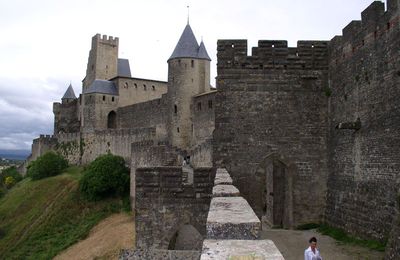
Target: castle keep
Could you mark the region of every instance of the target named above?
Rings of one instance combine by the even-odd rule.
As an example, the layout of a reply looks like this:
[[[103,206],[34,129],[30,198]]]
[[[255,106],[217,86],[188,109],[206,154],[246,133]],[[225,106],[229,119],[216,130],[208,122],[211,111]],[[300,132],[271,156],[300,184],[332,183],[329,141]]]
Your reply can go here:
[[[186,246],[178,242],[182,229],[190,225],[199,241],[206,236],[206,223],[216,168],[227,168],[235,185],[264,225],[292,228],[305,223],[325,222],[364,239],[388,240],[387,259],[400,258],[399,202],[400,138],[400,0],[387,0],[387,11],[381,1],[375,1],[363,11],[361,21],[353,21],[343,29],[343,34],[328,41],[298,41],[297,47],[288,47],[286,41],[262,40],[247,54],[247,40],[219,40],[217,44],[217,71],[216,90],[210,86],[210,60],[203,42],[198,43],[188,23],[168,61],[168,82],[132,78],[128,60],[118,57],[118,38],[94,35],[81,95],[76,97],[70,85],[60,103],[54,103],[54,136],[42,136],[33,143],[31,160],[49,149],[59,150],[71,163],[85,164],[108,152],[123,156],[131,168],[131,196],[136,215],[137,246],[143,248],[152,246],[162,249],[200,249],[198,241]],[[189,157],[191,165],[181,166]]]

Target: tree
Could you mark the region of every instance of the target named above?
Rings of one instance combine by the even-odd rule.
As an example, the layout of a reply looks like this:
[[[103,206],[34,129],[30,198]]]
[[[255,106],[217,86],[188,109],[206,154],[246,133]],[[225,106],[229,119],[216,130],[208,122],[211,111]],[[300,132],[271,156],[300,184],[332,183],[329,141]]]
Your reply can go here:
[[[97,200],[111,196],[124,196],[129,192],[130,176],[130,172],[129,168],[125,166],[125,162],[122,157],[109,154],[105,155],[101,155],[92,162],[83,173],[83,176],[80,181],[80,190],[85,197],[89,200]]]
[[[33,161],[28,165],[27,170],[27,176],[32,178],[32,180],[36,180],[60,174],[64,169],[68,167],[68,163],[66,159],[59,154],[52,151],[50,151],[37,158],[37,160]]]
[[[14,165],[3,170],[0,175],[0,185],[6,185],[7,188],[11,188],[13,186],[18,182],[22,180],[23,177],[21,175],[17,170],[17,169]],[[8,177],[11,177],[13,181],[12,185],[10,186],[7,185],[6,181]],[[11,180],[10,178],[9,181]]]

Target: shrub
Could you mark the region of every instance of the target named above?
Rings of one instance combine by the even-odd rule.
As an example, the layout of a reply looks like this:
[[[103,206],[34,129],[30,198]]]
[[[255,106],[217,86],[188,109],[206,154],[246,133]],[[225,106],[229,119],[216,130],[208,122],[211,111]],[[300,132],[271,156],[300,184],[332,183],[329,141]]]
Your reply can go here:
[[[31,177],[34,180],[36,180],[60,174],[64,169],[68,167],[68,161],[60,155],[52,151],[47,152],[36,160],[30,163],[27,168],[27,176]]]
[[[23,177],[21,175],[17,170],[17,169],[14,165],[3,170],[0,175],[0,179],[2,183],[5,183],[5,179],[8,177],[13,177],[16,183],[17,182],[21,181]]]
[[[15,179],[11,176],[8,176],[6,177],[4,182],[7,189],[9,189],[13,187],[16,183]]]
[[[111,196],[116,196],[114,195],[122,196],[127,195],[129,191],[130,176],[129,172],[129,168],[125,166],[125,162],[122,157],[109,154],[100,156],[95,160],[84,170],[83,175],[80,181],[80,190],[85,197],[89,200],[97,200]]]

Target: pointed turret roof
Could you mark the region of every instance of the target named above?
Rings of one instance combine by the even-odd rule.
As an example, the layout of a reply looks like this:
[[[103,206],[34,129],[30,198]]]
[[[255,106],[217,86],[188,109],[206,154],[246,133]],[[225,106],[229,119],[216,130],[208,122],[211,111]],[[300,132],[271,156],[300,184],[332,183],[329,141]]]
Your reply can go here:
[[[70,84],[65,93],[63,97],[61,98],[64,99],[76,99],[76,97],[73,89],[71,84]]]
[[[206,59],[211,61],[211,60],[207,52],[204,44],[202,40],[199,47],[198,56],[198,58],[201,59]]]
[[[189,24],[187,24],[175,48],[172,54],[169,59],[180,58],[197,58],[198,50],[199,46],[191,28]]]
[[[198,43],[190,26],[188,22],[172,54],[169,59],[169,60],[177,58],[189,58],[204,59],[211,60],[207,53],[206,49],[203,42],[202,41],[199,47]]]

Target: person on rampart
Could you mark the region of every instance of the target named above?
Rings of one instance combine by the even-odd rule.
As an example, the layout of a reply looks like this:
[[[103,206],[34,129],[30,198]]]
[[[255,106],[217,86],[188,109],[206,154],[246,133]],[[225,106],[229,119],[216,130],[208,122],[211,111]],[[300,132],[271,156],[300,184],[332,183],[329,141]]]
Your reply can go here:
[[[308,248],[305,250],[304,255],[304,260],[322,260],[322,258],[318,249],[317,248],[317,240],[315,237],[311,237],[313,238],[310,238],[309,243],[310,244]]]

